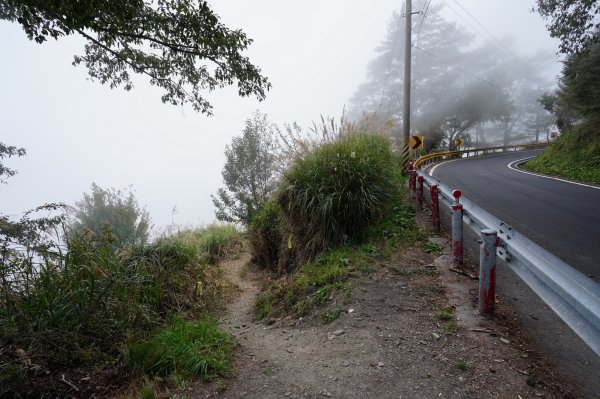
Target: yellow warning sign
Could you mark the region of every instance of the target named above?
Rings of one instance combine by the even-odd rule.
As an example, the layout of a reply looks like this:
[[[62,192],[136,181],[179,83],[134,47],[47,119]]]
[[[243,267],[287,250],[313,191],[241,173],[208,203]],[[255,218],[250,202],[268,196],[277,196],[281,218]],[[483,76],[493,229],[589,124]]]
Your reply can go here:
[[[462,144],[463,143],[461,139],[460,138],[456,138],[455,141],[455,143],[456,147],[460,147]]]
[[[425,136],[411,136],[411,149],[414,150],[421,150],[423,149],[424,137]]]

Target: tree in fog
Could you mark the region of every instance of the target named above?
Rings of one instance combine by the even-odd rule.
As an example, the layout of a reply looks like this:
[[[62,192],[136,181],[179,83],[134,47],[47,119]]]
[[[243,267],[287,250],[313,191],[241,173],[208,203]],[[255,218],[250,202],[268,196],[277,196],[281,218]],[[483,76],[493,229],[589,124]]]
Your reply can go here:
[[[585,52],[569,54],[565,61],[559,87],[555,94],[543,96],[541,101],[547,109],[553,112],[557,120],[557,124],[561,130],[568,130],[580,124],[579,128],[574,130],[580,139],[594,138],[589,142],[596,142],[600,135],[600,87],[600,49],[600,40],[589,45]]]
[[[566,99],[559,95],[559,91],[552,93],[544,93],[538,100],[542,107],[548,112],[552,114],[558,129],[562,132],[571,129],[581,117],[579,113],[572,104],[568,103]]]
[[[460,59],[472,41],[472,37],[458,26],[439,17],[435,12],[439,7],[433,7],[427,17],[427,24],[422,30],[413,53],[413,74],[412,78],[414,93],[413,100],[413,113],[418,114],[431,105],[433,99],[447,96],[453,80],[460,79],[460,71],[454,65],[435,57],[450,57],[456,60]],[[352,111],[378,112],[398,119],[402,118],[404,53],[404,40],[403,17],[395,12],[390,20],[386,36],[376,51],[378,55],[369,63],[367,81],[361,85],[351,99]],[[435,55],[426,54],[423,50]]]
[[[515,56],[514,43],[506,42],[500,44],[491,42],[479,47],[474,46],[474,37],[466,32],[460,25],[447,21],[439,15],[439,6],[430,9],[418,35],[414,34],[413,49],[411,123],[413,134],[425,134],[426,144],[432,148],[446,147],[452,149],[456,138],[461,138],[465,144],[474,143],[500,142],[505,144],[527,137],[522,131],[532,112],[544,111],[535,98],[524,95],[530,87],[545,87],[549,83],[541,76],[544,64],[551,65],[546,55],[541,55],[541,62],[535,62],[536,55],[525,60]],[[368,81],[361,85],[351,100],[353,114],[375,111],[401,121],[403,117],[403,68],[404,54],[403,21],[400,15],[394,14],[386,37],[377,51],[379,55],[369,63]]]
[[[140,244],[147,241],[151,222],[149,214],[145,208],[141,207],[131,190],[104,189],[95,184],[92,184],[90,193],[85,193],[82,199],[71,208],[72,221],[69,227],[70,233],[85,236],[89,234],[99,235],[108,234],[114,239],[116,246],[124,245]]]
[[[241,54],[253,42],[240,30],[232,30],[223,25],[206,1],[182,0],[161,0],[105,1],[83,0],[44,1],[4,0],[0,3],[0,19],[20,23],[29,39],[42,43],[50,39],[77,34],[87,41],[84,54],[75,56],[73,65],[86,65],[91,80],[96,80],[113,88],[120,86],[129,91],[133,86],[131,74],[142,74],[150,83],[163,89],[162,101],[176,105],[190,103],[196,111],[211,114],[212,106],[201,93],[237,83],[238,94],[242,96],[255,95],[261,101],[271,85],[258,68]]]
[[[563,74],[561,81],[560,94],[566,101],[574,106],[581,115],[588,118],[592,118],[600,116],[600,51],[600,42],[589,46],[587,53],[575,54],[569,55],[564,63]]]
[[[430,9],[425,23],[414,42],[413,54],[412,85],[413,91],[411,105],[413,131],[426,136],[426,143],[435,146],[434,140],[442,140],[451,145],[456,138],[475,125],[485,113],[480,110],[464,109],[470,99],[465,96],[466,91],[482,91],[487,89],[488,84],[485,80],[470,74],[468,70],[479,70],[486,61],[491,62],[490,54],[472,48],[474,37],[455,23],[447,21],[438,14],[441,6],[435,6]],[[390,22],[388,32],[382,44],[376,49],[378,56],[369,63],[367,82],[361,85],[351,99],[352,111],[371,112],[375,111],[399,120],[403,119],[403,93],[404,43],[403,16],[394,13]]]
[[[600,37],[596,33],[600,28],[600,20],[598,16],[600,13],[600,3],[596,0],[537,0],[537,10],[541,16],[551,21],[548,26],[551,36],[561,40],[560,51],[564,53],[577,53],[587,50],[587,47],[600,41]]]
[[[4,159],[14,157],[20,157],[25,155],[26,153],[25,149],[6,145],[0,142],[0,183],[6,183],[6,179],[17,174],[16,170],[10,168],[4,164]]]
[[[540,101],[540,97],[545,94],[545,88],[539,86],[535,87],[524,87],[520,94],[520,129],[522,132],[522,137],[534,142],[547,141],[549,137],[549,134],[556,124],[555,119],[551,112],[545,109],[543,105]]]
[[[216,210],[216,216],[218,220],[230,222],[238,222],[247,226],[254,215],[268,199],[276,184],[276,173],[275,169],[278,146],[277,142],[278,132],[277,127],[269,122],[266,115],[256,112],[252,117],[247,119],[241,136],[234,137],[225,150],[226,161],[222,171],[222,175],[225,188],[218,189],[217,194],[211,197]]]

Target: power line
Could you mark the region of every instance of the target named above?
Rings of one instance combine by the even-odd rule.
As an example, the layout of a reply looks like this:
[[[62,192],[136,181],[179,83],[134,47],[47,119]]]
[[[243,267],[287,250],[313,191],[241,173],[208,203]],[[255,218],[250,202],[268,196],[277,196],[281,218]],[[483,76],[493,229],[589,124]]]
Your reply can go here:
[[[449,60],[434,54],[429,51],[417,46],[413,46],[413,47],[430,56],[438,59],[444,62],[448,63],[449,66],[463,72],[472,77],[474,77],[487,84],[499,90],[503,91],[504,89],[493,82],[481,76],[478,76],[472,72],[465,69],[461,67],[456,65],[452,65]]]
[[[397,41],[400,29],[400,24],[402,20],[402,16],[405,10],[403,5],[400,16],[399,16],[395,34],[394,37],[393,46],[388,67],[386,70],[389,70],[394,60],[395,52],[396,54]],[[389,74],[386,73],[385,80],[380,96],[380,100],[377,112],[379,113],[381,110],[384,95],[387,89],[389,78]],[[389,110],[388,113],[389,116]]]
[[[418,36],[428,11],[430,5],[432,0],[429,0],[425,8],[425,11],[421,11],[421,12],[423,16],[420,23],[417,33],[417,37]],[[387,110],[386,117],[386,118],[389,117],[391,111],[392,97],[390,94]],[[397,80],[400,69],[401,68],[397,68],[395,73],[392,82],[395,82]],[[425,0],[421,3],[421,6],[425,6]],[[415,47],[413,43],[411,39],[411,47]],[[404,3],[403,5],[403,10],[404,8]]]
[[[423,14],[423,16],[420,23],[419,27],[417,31],[417,36],[419,35],[420,31],[427,14],[430,5],[432,0],[429,0],[429,1]]]
[[[460,8],[484,30],[487,34],[509,53],[512,54],[515,59],[532,72],[534,72],[529,65],[524,62],[517,54],[507,47],[488,30],[483,24],[478,21],[476,17],[471,14],[458,0],[453,0]]]
[[[474,22],[482,28],[482,30],[478,29],[453,7],[445,0],[441,0],[445,5],[476,33],[486,35],[492,39],[492,44],[498,49],[504,52],[519,62],[528,71],[521,70],[530,74],[536,74],[529,65],[528,65],[521,59],[512,50],[507,47],[498,39],[482,24],[468,11],[457,1],[459,0],[453,0],[456,5],[462,9]]]

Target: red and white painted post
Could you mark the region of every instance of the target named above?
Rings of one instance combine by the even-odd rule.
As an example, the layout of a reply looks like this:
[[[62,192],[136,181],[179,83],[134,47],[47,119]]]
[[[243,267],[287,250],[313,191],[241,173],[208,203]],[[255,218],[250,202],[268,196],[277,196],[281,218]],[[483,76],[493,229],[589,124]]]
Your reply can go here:
[[[417,206],[419,210],[423,210],[423,204],[424,196],[423,192],[424,186],[424,177],[422,176],[418,176],[417,181],[418,181],[417,196]]]
[[[459,203],[461,195],[461,191],[457,190],[453,190],[453,195],[455,199],[455,202],[452,206],[452,245],[453,263],[455,266],[459,266],[463,264],[463,205]]]
[[[416,170],[411,170],[410,173],[410,186],[414,194],[414,197],[416,197],[416,184],[417,174]]]
[[[432,206],[432,221],[433,227],[436,231],[440,231],[440,222],[439,205],[438,184],[432,184],[430,190]]]
[[[489,315],[493,314],[495,305],[495,280],[496,258],[496,249],[499,243],[496,230],[484,229],[481,233],[480,262],[479,285],[479,312],[483,315]]]
[[[408,167],[408,176],[409,192],[411,192],[414,190],[413,183],[413,178],[414,166],[413,161],[410,161]]]

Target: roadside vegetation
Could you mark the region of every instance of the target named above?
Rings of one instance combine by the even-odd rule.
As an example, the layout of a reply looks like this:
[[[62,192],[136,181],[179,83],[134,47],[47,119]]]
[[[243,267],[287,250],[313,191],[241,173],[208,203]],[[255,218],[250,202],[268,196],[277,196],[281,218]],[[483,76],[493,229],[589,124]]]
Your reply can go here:
[[[213,315],[221,308],[224,288],[216,262],[240,250],[242,236],[233,226],[212,226],[202,229],[189,230],[143,243],[117,241],[119,234],[108,222],[99,234],[88,227],[83,235],[74,231],[62,212],[55,217],[37,219],[27,216],[18,223],[11,224],[4,220],[0,263],[0,397],[40,397],[46,395],[61,397],[77,392],[84,396],[109,395],[137,377],[176,379],[197,375],[207,379],[229,375],[231,371],[232,343],[230,337],[220,330]],[[133,209],[131,201],[120,205]],[[54,212],[60,212],[61,207],[55,205]]]
[[[373,271],[373,261],[387,259],[399,247],[413,243],[423,235],[414,222],[414,211],[411,206],[402,203],[402,193],[398,191],[398,197],[379,221],[368,227],[362,240],[355,239],[334,249],[326,250],[314,260],[299,267],[284,277],[275,280],[259,295],[255,307],[255,315],[257,319],[284,317],[290,315],[296,317],[303,317],[313,312],[334,299],[346,300],[350,297],[353,284],[352,279]],[[328,322],[340,315],[328,311],[322,314],[324,322]]]
[[[566,55],[563,65],[562,75],[559,79],[559,89],[552,93],[544,95],[540,100],[545,109],[554,115],[556,125],[561,133],[557,140],[537,157],[524,165],[525,169],[537,172],[600,185],[600,100],[598,94],[600,90],[600,79],[597,71],[600,66],[600,26],[594,16],[598,13],[598,4],[593,8],[581,1],[575,1],[568,6],[557,2],[538,0],[538,10],[541,15],[550,21],[549,27],[551,35],[561,40],[560,51]]]
[[[403,182],[396,158],[392,153],[389,139],[382,134],[365,134],[352,129],[347,129],[317,145],[303,147],[309,149],[298,157],[282,175],[278,186],[271,198],[257,213],[249,225],[249,244],[254,263],[279,277],[260,294],[255,307],[256,319],[272,318],[290,315],[297,317],[305,316],[335,297],[350,298],[353,278],[371,270],[373,259],[388,257],[395,248],[404,243],[414,242],[421,233],[415,225],[413,208],[403,202]],[[323,313],[322,318],[325,323],[335,320],[344,309],[338,308]]]
[[[522,165],[523,169],[538,173],[561,177],[574,180],[596,184],[600,185],[600,136],[594,138],[590,141],[582,141],[578,139],[576,132],[566,132],[560,136],[556,142],[546,149],[538,156]],[[581,129],[585,127],[578,127],[577,129]]]

